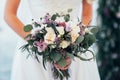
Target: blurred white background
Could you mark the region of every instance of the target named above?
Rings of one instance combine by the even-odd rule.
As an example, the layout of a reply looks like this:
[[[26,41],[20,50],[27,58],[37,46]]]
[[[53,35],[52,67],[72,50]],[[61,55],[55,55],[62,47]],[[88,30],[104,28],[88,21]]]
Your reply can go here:
[[[3,18],[4,13],[4,9],[6,0],[0,0],[0,80],[10,80],[10,77],[12,65],[14,55],[16,46],[18,39],[17,33],[16,35],[15,32],[11,31],[13,30],[11,29],[10,28],[5,22]],[[97,17],[96,11],[97,7],[98,7],[96,3],[97,3],[97,0],[93,6],[95,8],[93,9],[94,11],[92,24],[96,24],[96,15]]]
[[[10,78],[11,69],[12,65],[13,55],[14,54],[17,41],[18,36],[12,31],[4,21],[3,18],[4,11],[5,1],[7,0],[0,0],[0,80],[9,80]]]

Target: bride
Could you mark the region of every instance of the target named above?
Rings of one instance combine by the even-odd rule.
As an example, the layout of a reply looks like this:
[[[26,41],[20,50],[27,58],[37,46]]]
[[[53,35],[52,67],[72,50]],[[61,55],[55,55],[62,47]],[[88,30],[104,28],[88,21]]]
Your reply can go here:
[[[23,22],[18,18],[17,14],[19,5],[22,0],[7,0],[7,1],[5,9],[5,17],[4,15],[5,20],[8,24],[21,38],[18,43],[16,52],[13,65],[11,80],[54,80],[54,79],[51,74],[50,66],[48,64],[48,69],[46,70],[45,71],[41,63],[39,63],[32,57],[28,57],[30,58],[26,59],[26,55],[22,53],[19,49],[26,41],[25,42],[24,37],[30,33],[31,32],[24,32],[23,29],[25,22]],[[30,9],[32,16],[31,14],[32,19],[36,19],[36,20],[40,17],[41,17],[45,14],[49,12],[50,13],[60,12],[64,12],[69,9],[73,9],[72,14],[71,12],[71,16],[73,20],[73,21],[77,19],[79,17],[83,23],[83,24],[88,25],[91,20],[92,16],[92,4],[93,0],[26,0],[29,5],[29,9]],[[70,76],[69,80],[100,80],[98,71],[96,62],[95,60],[89,61],[81,61],[76,58],[75,57],[75,61],[73,61],[70,67]],[[27,10],[25,15],[22,15],[24,20],[26,16],[28,16],[29,11],[28,13]],[[24,10],[24,7],[21,9]],[[87,57],[90,57],[88,54]],[[25,52],[23,53],[28,53],[26,52]]]

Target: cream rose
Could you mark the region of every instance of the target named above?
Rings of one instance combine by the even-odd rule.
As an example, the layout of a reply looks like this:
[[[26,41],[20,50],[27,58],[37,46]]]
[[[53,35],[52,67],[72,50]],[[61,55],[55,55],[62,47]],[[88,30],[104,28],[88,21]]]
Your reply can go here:
[[[85,33],[89,33],[90,32],[88,28],[85,28]]]
[[[79,26],[76,26],[72,27],[72,30],[70,34],[71,34],[72,39],[72,43],[74,43],[78,37],[80,32],[80,30]]]
[[[60,47],[64,48],[63,49],[68,47],[70,44],[70,42],[68,41],[64,41],[66,40],[63,41],[60,43]]]
[[[74,43],[78,37],[79,35],[79,33],[73,32],[70,33],[72,38],[72,43]]]
[[[56,36],[54,31],[51,27],[47,28],[49,27],[46,27],[47,33],[44,37],[46,43],[49,44],[53,44],[53,43],[55,40]]]
[[[72,31],[71,32],[79,33],[80,31],[80,30],[79,26],[72,26]]]
[[[64,28],[65,27],[60,26],[62,27],[56,27],[57,31],[58,29],[59,35],[63,35],[65,33]]]

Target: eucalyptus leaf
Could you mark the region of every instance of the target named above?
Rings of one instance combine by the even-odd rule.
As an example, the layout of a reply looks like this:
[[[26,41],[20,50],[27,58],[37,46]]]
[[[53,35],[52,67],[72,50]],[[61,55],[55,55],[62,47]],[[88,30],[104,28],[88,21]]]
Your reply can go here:
[[[66,60],[63,58],[62,58],[57,62],[59,66],[64,67],[66,66]]]
[[[84,39],[84,37],[83,36],[79,36],[76,40],[75,43],[80,44]]]
[[[90,47],[96,40],[95,35],[90,35],[88,36],[89,38],[89,43],[88,41]]]
[[[50,56],[53,60],[58,61],[62,58],[62,55],[60,53],[52,52]]]
[[[54,61],[59,61],[61,59],[62,55],[58,53],[56,53],[54,59],[56,60]]]
[[[55,21],[57,17],[57,15],[55,13],[51,18],[51,20]]]
[[[98,28],[97,27],[93,27],[90,31],[95,34],[98,32]]]
[[[70,19],[70,15],[68,14],[64,16],[64,19],[67,23]]]
[[[73,59],[74,57],[74,55],[69,53],[67,53],[67,57],[69,57]]]
[[[34,27],[30,24],[29,24],[25,26],[24,27],[24,31],[26,32],[30,32],[33,28]]]
[[[81,44],[81,45],[83,48],[88,49],[96,40],[95,36],[92,34],[86,34],[84,37],[84,39],[82,43]]]
[[[68,9],[68,13],[72,12],[72,9]]]

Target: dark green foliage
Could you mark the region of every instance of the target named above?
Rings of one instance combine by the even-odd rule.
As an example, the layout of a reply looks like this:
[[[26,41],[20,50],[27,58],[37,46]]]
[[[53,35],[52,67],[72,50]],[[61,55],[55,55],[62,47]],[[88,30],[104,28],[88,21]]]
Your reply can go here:
[[[30,24],[29,24],[25,26],[24,27],[24,31],[26,32],[30,32],[33,28],[34,27]]]
[[[85,34],[83,42],[81,44],[82,47],[86,49],[87,49],[94,43],[96,39],[94,35],[92,34]]]
[[[67,23],[70,19],[70,16],[71,15],[67,14],[64,16],[64,19]]]
[[[76,44],[80,44],[84,39],[84,37],[83,36],[79,36],[75,42]]]
[[[98,32],[98,28],[97,27],[93,27],[90,31],[95,34]]]

